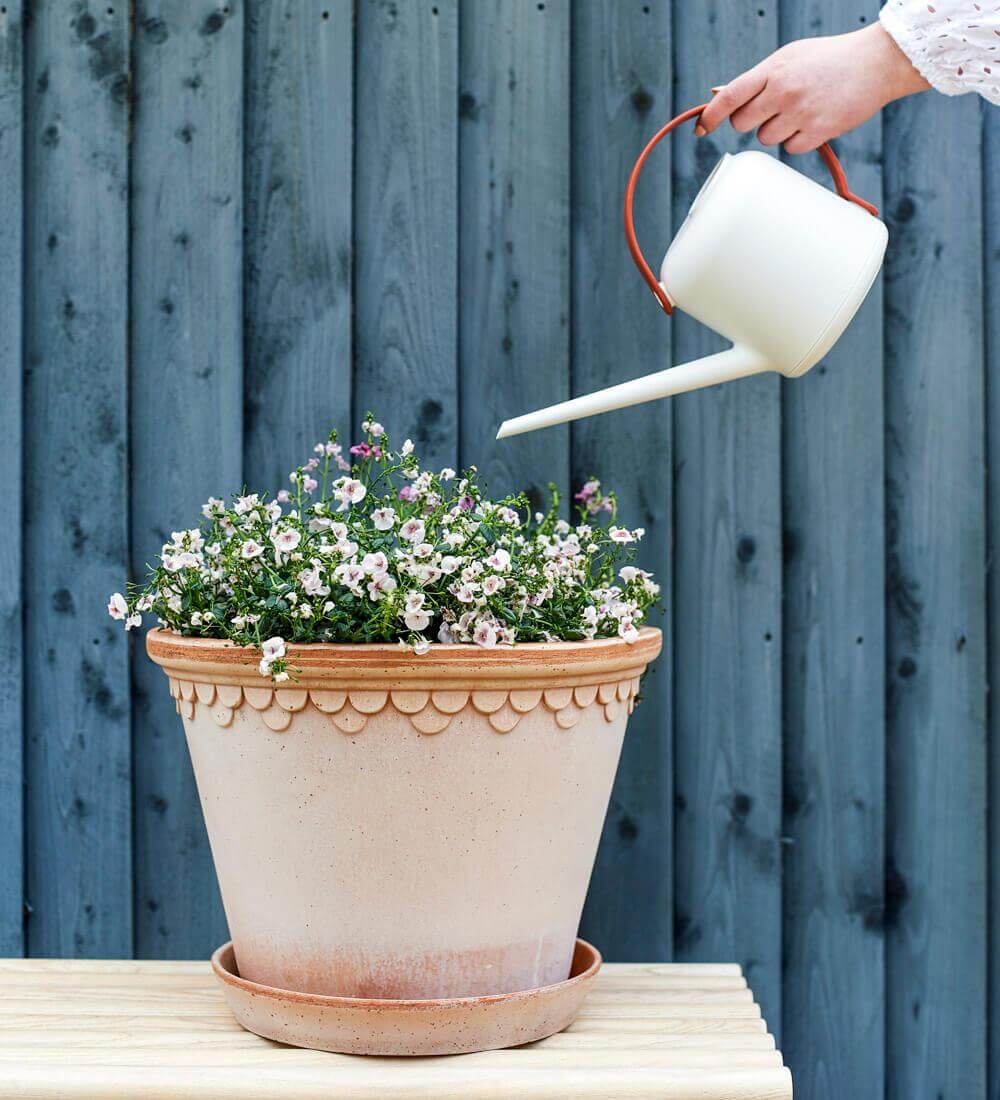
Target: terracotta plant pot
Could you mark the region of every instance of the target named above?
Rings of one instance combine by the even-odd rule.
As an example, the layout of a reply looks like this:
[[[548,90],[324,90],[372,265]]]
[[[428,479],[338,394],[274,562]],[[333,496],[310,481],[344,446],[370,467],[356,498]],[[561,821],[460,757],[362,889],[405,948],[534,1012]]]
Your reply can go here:
[[[624,736],[642,673],[661,648],[660,632],[646,628],[634,645],[615,639],[581,643],[521,644],[509,650],[437,645],[420,658],[395,645],[307,645],[288,650],[297,681],[275,689],[258,671],[257,651],[153,630],[146,641],[149,655],[164,668],[184,723],[240,975],[254,983],[307,993],[370,998],[443,998],[503,994],[558,983],[569,975],[578,924]]]

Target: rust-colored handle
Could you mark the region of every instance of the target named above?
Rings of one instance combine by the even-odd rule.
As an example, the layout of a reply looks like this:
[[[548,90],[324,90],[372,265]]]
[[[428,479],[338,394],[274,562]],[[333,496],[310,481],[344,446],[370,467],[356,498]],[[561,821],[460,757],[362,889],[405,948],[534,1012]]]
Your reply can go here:
[[[624,225],[629,251],[642,276],[665,312],[670,315],[673,311],[669,298],[650,268],[642,253],[636,237],[633,214],[634,193],[639,174],[648,156],[658,143],[680,125],[699,116],[709,104],[703,104],[692,108],[675,117],[657,132],[642,151],[633,166],[626,189],[624,203]],[[817,150],[830,173],[837,193],[843,198],[858,205],[874,216],[878,215],[877,208],[849,190],[844,170],[829,143],[824,143]]]

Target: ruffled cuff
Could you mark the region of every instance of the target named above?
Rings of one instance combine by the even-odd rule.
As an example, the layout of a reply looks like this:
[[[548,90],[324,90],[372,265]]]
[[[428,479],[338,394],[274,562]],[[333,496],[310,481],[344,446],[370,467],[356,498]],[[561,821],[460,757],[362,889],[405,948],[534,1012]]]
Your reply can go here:
[[[973,3],[957,3],[953,0],[937,0],[937,6],[924,0],[890,0],[879,13],[880,22],[923,78],[936,90],[946,95],[958,95],[975,91],[992,102],[1000,104],[1000,22],[998,13],[985,13]]]

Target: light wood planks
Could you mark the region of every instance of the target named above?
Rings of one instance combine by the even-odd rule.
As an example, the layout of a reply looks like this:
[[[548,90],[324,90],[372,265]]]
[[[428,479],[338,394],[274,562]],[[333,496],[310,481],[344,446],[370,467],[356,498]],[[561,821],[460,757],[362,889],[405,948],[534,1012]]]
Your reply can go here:
[[[362,1],[357,6],[355,157],[355,363],[354,434],[366,411],[374,411],[398,445],[411,436],[426,467],[455,466],[458,458],[457,331],[458,199],[457,190],[458,0],[417,3]]]
[[[208,495],[225,496],[242,483],[242,132],[243,4],[234,2],[223,9],[208,0],[144,0],[138,7],[133,49],[135,96],[132,166],[131,300],[132,572],[141,579],[172,531],[196,525]],[[141,653],[134,666],[135,886],[136,952],[142,957],[188,957],[209,954],[227,935],[185,740],[163,676]]]
[[[790,1100],[792,1082],[737,966],[605,965],[576,1022],[563,1034],[519,1048],[451,1057],[408,1059],[349,1057],[289,1047],[263,1040],[241,1029],[232,1018],[207,963],[122,963],[112,964],[11,960],[0,963],[0,1097],[30,1098],[57,1095],[67,1100],[108,1096],[161,1100],[238,1097],[242,1100],[326,1097],[533,1097],[662,1097],[677,1100]]]
[[[286,484],[288,472],[311,457],[311,447],[334,427],[346,432],[351,425],[352,361],[352,248],[354,69],[353,5],[347,0],[248,0],[246,95],[246,257],[245,477],[249,486],[274,492]]]
[[[801,1094],[817,1100],[881,1095],[884,1077],[884,825],[885,681],[882,295],[878,284],[836,347],[804,378],[783,383],[784,653],[784,953],[782,1042]],[[861,0],[782,5],[782,39],[850,31],[877,17],[879,4]],[[853,190],[882,206],[881,125],[878,119],[836,142]],[[815,154],[790,159],[792,164],[829,188],[830,177]]]
[[[781,565],[780,398],[777,377],[763,376],[676,399],[673,403],[675,488],[674,639],[674,732],[677,808],[675,840],[676,958],[687,960],[735,957],[742,963],[775,1027],[780,1019],[781,917]],[[778,45],[777,9],[774,1],[710,0],[676,6],[674,30],[675,110],[707,101],[710,87],[734,77]],[[673,138],[675,225],[679,223],[722,150],[737,147],[729,127],[698,141],[687,127]],[[679,313],[674,318],[674,362],[685,362],[723,347],[721,339]]]
[[[460,147],[461,271],[460,326],[462,463],[478,465],[493,496],[526,489],[534,507],[547,503],[549,481],[565,490],[569,479],[568,429],[561,427],[499,442],[493,438],[501,421],[511,415],[569,397],[570,297],[570,0],[503,0],[486,4],[466,0],[461,11],[461,140]]]
[[[572,177],[573,181],[572,267],[573,271],[572,377],[574,394],[590,392],[643,373],[659,370],[670,363],[671,325],[644,289],[625,247],[620,215],[625,183],[634,160],[654,130],[672,115],[669,67],[672,10],[670,0],[651,0],[649,4],[579,5],[573,11]],[[631,719],[583,920],[583,933],[614,959],[671,958],[673,942],[671,655],[669,649],[643,682],[643,704]],[[670,405],[660,402],[576,423],[571,427],[573,488],[595,474],[618,493],[622,523],[647,529],[639,555],[644,566],[654,571],[669,605],[671,590],[672,455]],[[670,148],[662,148],[644,178],[638,195],[637,218],[642,238],[658,256],[671,234]],[[650,622],[668,623],[672,608]]]
[[[122,586],[127,574],[128,507],[126,382],[127,356],[129,9],[124,3],[93,5],[35,4],[26,39],[25,78],[25,496],[25,662],[27,885],[31,909],[27,945],[31,954],[126,956],[132,952],[131,769],[127,638],[103,613],[109,594]]]
[[[885,272],[888,608],[887,806],[888,810],[887,1095],[891,1100],[944,1096],[983,1097],[986,1086],[985,1012],[987,983],[985,538],[982,211],[979,104],[971,97],[956,101],[929,95],[895,105],[885,116],[887,208],[892,244]]]
[[[4,396],[0,404],[0,436],[3,440],[3,460],[0,464],[0,497],[7,502],[7,528],[0,542],[0,954],[22,954],[24,946],[23,711],[22,543],[23,539],[22,478],[23,448],[22,426],[23,192],[23,16],[21,3],[8,1],[0,15],[0,192],[5,197],[0,212],[0,274],[5,292],[0,297],[0,383]]]

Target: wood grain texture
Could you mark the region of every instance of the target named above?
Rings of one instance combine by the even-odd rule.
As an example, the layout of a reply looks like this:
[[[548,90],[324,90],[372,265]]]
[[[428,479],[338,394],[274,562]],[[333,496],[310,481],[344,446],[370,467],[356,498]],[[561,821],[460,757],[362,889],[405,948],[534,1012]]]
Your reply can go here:
[[[780,1019],[781,899],[781,516],[779,385],[776,376],[767,375],[680,398],[673,402],[675,490],[674,634],[674,731],[677,808],[675,843],[676,958],[685,959],[736,958],[744,967],[775,1027]],[[678,111],[706,100],[709,88],[738,74],[777,46],[776,4],[711,0],[676,6],[674,32],[675,107]],[[729,128],[697,141],[688,128],[676,135],[673,147],[675,224],[679,224],[695,194],[723,150],[751,143],[752,134],[737,142]],[[721,349],[721,338],[679,314],[674,319],[674,360],[681,363]],[[710,41],[713,49],[692,47]]]
[[[988,726],[989,886],[988,909],[989,916],[988,1095],[992,1100],[1000,1099],[1000,919],[1000,810],[1000,754],[996,741],[1000,709],[997,693],[1000,682],[1000,511],[1000,185],[1000,113],[983,103],[984,255],[984,274],[988,496],[987,501],[987,611],[988,681],[990,688],[988,699]]]
[[[818,1100],[881,1095],[884,1075],[884,827],[885,677],[882,296],[877,284],[842,339],[809,375],[783,384],[784,652],[784,711],[783,1042],[800,1094]],[[861,0],[783,5],[782,39],[849,31],[876,17],[879,4]],[[876,120],[835,143],[854,191],[881,206],[881,124]],[[816,155],[793,158],[793,166],[829,187],[829,176]]]
[[[572,177],[573,203],[572,240],[573,297],[572,372],[573,394],[586,393],[669,364],[671,327],[643,288],[624,245],[619,212],[630,166],[654,129],[672,115],[669,71],[663,60],[670,56],[672,10],[669,0],[646,4],[579,5],[573,10]],[[671,958],[673,941],[672,896],[673,800],[670,656],[664,656],[643,683],[643,702],[630,723],[584,915],[582,933],[615,959]],[[573,486],[596,474],[618,492],[624,523],[647,529],[639,554],[669,598],[671,569],[672,473],[670,407],[661,402],[578,422],[571,427]],[[669,238],[671,217],[669,146],[650,168],[638,198],[637,220],[656,250]]]
[[[243,4],[233,2],[223,11],[211,0],[144,0],[136,8],[131,227],[131,428],[132,574],[141,579],[172,531],[196,525],[202,501],[238,489],[242,480],[242,420],[241,309]],[[140,957],[188,957],[211,952],[225,937],[225,924],[186,745],[158,670],[143,658],[134,664],[135,902],[135,949]]]
[[[279,1100],[283,1097],[405,1098],[566,1097],[669,1097],[675,1100],[791,1100],[791,1079],[736,967],[604,966],[576,1022],[558,1036],[519,1048],[439,1058],[360,1058],[292,1048],[258,1038],[238,1027],[205,963],[69,964],[15,960],[3,963],[0,991],[0,1097],[133,1098],[164,1100],[201,1097]]]
[[[497,442],[494,437],[502,419],[569,397],[570,299],[570,0],[502,0],[488,5],[468,0],[461,9],[461,309],[460,326],[462,462],[479,466],[492,495],[527,489],[534,507],[546,501],[549,481],[565,490],[569,474],[568,430],[564,427]]]
[[[334,426],[346,431],[350,423],[352,379],[352,254],[354,37],[352,4],[347,0],[249,0],[247,13],[246,132],[246,259],[245,475],[248,485],[276,490]]]
[[[25,572],[27,886],[32,913],[28,928],[28,950],[34,954],[117,956],[131,954],[132,852],[128,643],[123,631],[103,613],[110,593],[121,588],[127,573],[128,488],[126,471],[127,267],[129,12],[126,6],[36,3],[26,38],[25,387],[25,560],[32,564]]]
[[[457,465],[457,311],[458,199],[457,192],[458,0],[405,4],[389,0],[362,0],[357,6],[355,158],[355,366],[354,433],[367,410],[375,412],[397,444],[411,437],[425,466]]]
[[[5,290],[0,298],[0,386],[5,397],[0,405],[0,438],[4,439],[0,475],[0,498],[7,502],[7,528],[0,542],[0,954],[21,955],[24,948],[23,720],[22,531],[22,439],[23,177],[23,98],[23,16],[21,2],[8,2],[0,14],[0,192],[5,197],[0,210],[0,279]]]
[[[887,778],[889,922],[887,932],[887,1096],[894,1100],[941,1096],[983,1097],[986,1089],[986,720],[983,311],[980,113],[976,100],[923,96],[894,105],[885,116],[887,212],[892,244],[885,271],[888,642]]]

